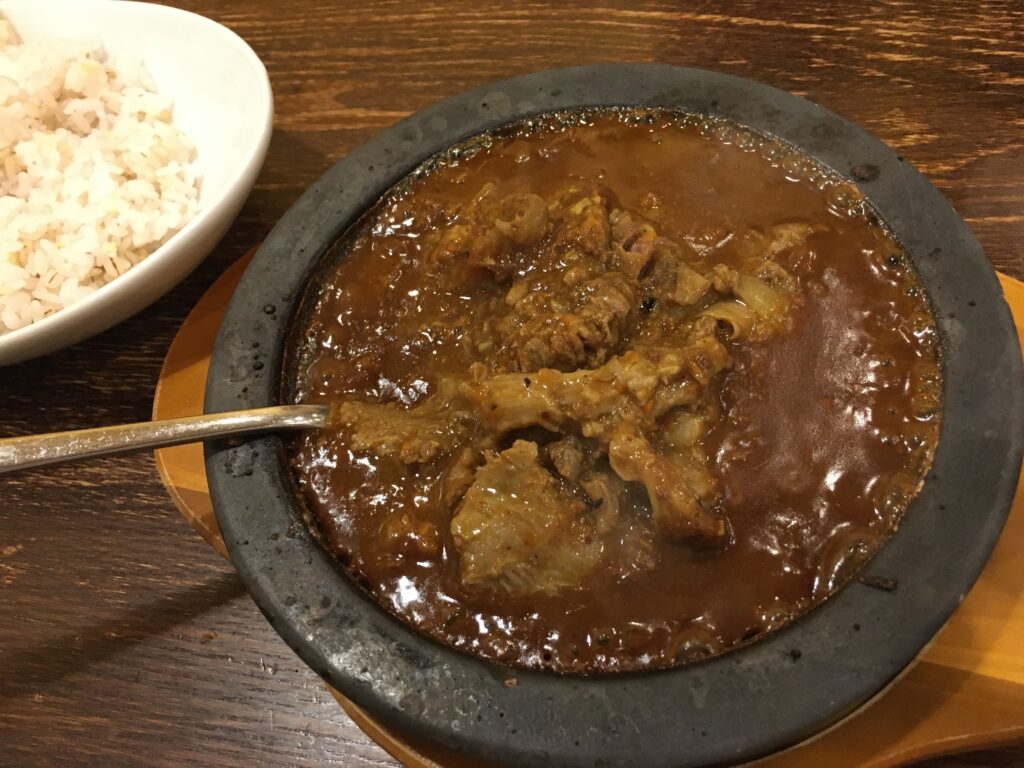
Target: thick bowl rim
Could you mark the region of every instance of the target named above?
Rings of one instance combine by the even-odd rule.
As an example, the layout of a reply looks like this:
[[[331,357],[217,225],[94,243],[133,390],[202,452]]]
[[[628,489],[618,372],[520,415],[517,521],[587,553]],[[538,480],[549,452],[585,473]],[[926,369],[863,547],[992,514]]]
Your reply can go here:
[[[385,612],[347,578],[307,531],[279,437],[205,446],[211,496],[232,561],[255,601],[282,637],[312,668],[350,699],[390,725],[492,763],[520,766],[644,765],[652,766],[717,765],[753,759],[796,743],[833,724],[869,700],[905,669],[956,609],[985,564],[1005,521],[1017,483],[1024,440],[1024,376],[1016,331],[995,274],[974,237],[940,193],[889,148],[843,118],[806,100],[755,82],[708,71],[649,64],[620,64],[550,70],[484,86],[418,112],[383,132],[328,170],[285,215],[260,248],[231,301],[211,361],[205,406],[208,412],[273,404],[278,396],[285,335],[311,269],[344,229],[412,168],[454,142],[513,120],[558,109],[589,106],[655,106],[726,117],[788,141],[845,176],[859,166],[855,181],[908,250],[932,302],[945,348],[945,399],[942,431],[932,470],[902,525],[863,572],[898,581],[897,589],[885,592],[856,581],[779,633],[710,661],[671,670],[590,679],[517,671],[463,655],[426,638]]]
[[[0,0],[0,14],[12,7],[31,8],[40,15],[53,13],[55,7],[65,3],[76,7],[101,6],[105,12],[150,16],[157,20],[161,16],[189,17],[190,23],[206,28],[223,39],[224,43],[242,55],[252,72],[253,99],[258,100],[257,112],[261,117],[258,130],[251,131],[251,148],[246,152],[233,181],[225,185],[216,198],[209,201],[201,201],[196,213],[184,226],[138,264],[83,299],[36,322],[0,335],[0,360],[10,347],[29,345],[34,338],[51,335],[73,327],[84,319],[100,311],[102,307],[116,303],[118,295],[130,294],[166,268],[167,263],[181,257],[194,237],[201,237],[203,230],[232,212],[239,195],[245,195],[252,186],[266,155],[273,129],[273,97],[269,76],[262,62],[245,40],[232,30],[207,17],[179,8],[134,0],[48,0],[38,3],[33,0]],[[22,355],[15,352],[18,361],[32,358],[33,354]],[[62,347],[45,344],[47,352]]]

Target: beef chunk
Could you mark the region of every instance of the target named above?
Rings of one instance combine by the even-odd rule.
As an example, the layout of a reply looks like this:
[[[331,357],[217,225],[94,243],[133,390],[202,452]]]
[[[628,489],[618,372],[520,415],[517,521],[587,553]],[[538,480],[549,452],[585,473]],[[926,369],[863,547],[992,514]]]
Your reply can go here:
[[[610,218],[612,235],[618,267],[621,271],[633,278],[639,278],[647,267],[654,253],[658,239],[657,233],[651,225],[643,222],[628,212],[617,210],[611,213]]]
[[[670,298],[681,306],[689,306],[698,303],[711,287],[711,281],[684,263],[679,263],[676,268],[675,275],[675,286]]]
[[[445,472],[442,481],[442,503],[446,509],[452,509],[460,501],[471,484],[477,468],[483,461],[480,451],[468,446],[462,449],[458,456]]]
[[[613,353],[628,329],[633,318],[637,296],[636,279],[612,267],[611,226],[607,199],[597,191],[571,188],[559,195],[546,215],[553,220],[551,237],[544,250],[550,255],[533,265],[537,268],[514,283],[506,296],[507,311],[496,323],[501,354],[513,370],[531,371],[546,367],[567,370],[600,365]],[[543,217],[526,196],[519,207],[530,207],[523,220]],[[539,225],[531,225],[529,229],[536,230]]]
[[[547,294],[531,292],[518,302],[513,312],[501,325],[502,343],[505,354],[514,359],[517,369],[524,371],[552,368],[567,370],[598,365],[606,360],[619,343],[636,301],[635,283],[620,272],[608,272],[579,286],[566,297],[558,293]]]
[[[545,368],[531,376],[532,386],[524,388],[522,375],[500,374],[464,384],[462,388],[484,426],[493,432],[500,433],[535,425],[554,431],[577,428],[585,435],[606,442],[613,426],[624,420],[650,429],[654,421],[673,407],[698,402],[713,376],[730,365],[730,357],[724,347],[713,337],[703,337],[680,349],[629,351],[596,369],[564,373]]]
[[[515,267],[515,260],[513,255],[509,253],[509,243],[507,239],[501,232],[494,228],[486,228],[476,234],[469,242],[467,253],[467,264],[472,267],[489,270],[499,281],[504,281],[511,275]]]
[[[598,369],[567,374],[545,369],[532,375],[528,389],[517,374],[499,374],[462,386],[484,426],[497,433],[537,425],[553,431],[576,431],[593,438],[607,450],[612,469],[623,479],[643,483],[650,497],[655,529],[673,542],[688,538],[719,542],[726,534],[724,521],[707,510],[717,497],[717,488],[695,452],[693,461],[659,456],[642,435],[663,415],[680,406],[701,403],[712,378],[731,363],[727,351],[711,335],[699,335],[683,349],[631,351],[613,359]],[[557,448],[556,455],[566,449],[565,465],[570,480],[575,468],[570,449]]]
[[[819,230],[814,225],[798,222],[788,222],[773,226],[764,231],[753,229],[746,231],[739,239],[735,246],[742,256],[749,259],[771,260],[783,253],[804,245],[813,233]]]
[[[433,398],[422,406],[412,409],[405,409],[394,403],[381,404],[352,401],[340,404],[331,418],[334,425],[350,429],[349,444],[354,451],[374,453],[379,456],[395,458],[406,464],[419,464],[429,462],[449,451],[467,436],[470,426],[467,422],[467,414],[458,412],[448,401]]]
[[[654,242],[651,256],[640,281],[640,289],[662,301],[685,307],[696,304],[705,296],[712,286],[711,281],[691,265],[684,256],[683,248],[676,243],[665,238],[658,237]]]
[[[670,457],[659,455],[645,438],[633,427],[623,424],[609,442],[608,455],[612,467],[623,480],[640,482],[645,486],[650,500],[654,527],[659,534],[672,541],[695,539],[715,544],[724,543],[727,533],[727,527],[724,519],[709,509],[717,499],[717,490],[713,478],[696,456],[689,460],[684,454],[675,454]]]
[[[719,264],[713,268],[712,279],[715,290],[723,294],[734,296],[739,301],[730,301],[714,304],[704,310],[704,314],[730,325],[730,338],[734,340],[746,339],[762,341],[789,329],[791,324],[792,310],[800,302],[795,290],[795,282],[783,268],[773,262],[765,262],[759,266],[755,274],[749,274]]]
[[[546,446],[546,451],[555,469],[560,475],[568,480],[575,481],[579,479],[584,467],[585,456],[582,444],[578,438],[569,435]]]
[[[610,215],[611,231],[612,239],[626,250],[639,238],[642,233],[653,229],[638,217],[624,210],[614,210]]]
[[[567,202],[579,197],[574,202],[570,202],[562,211],[560,225],[556,231],[554,245],[556,249],[576,251],[601,263],[605,263],[610,252],[611,230],[607,200],[598,191],[579,198],[580,191],[571,189],[562,195],[562,199]]]
[[[499,281],[507,280],[520,264],[522,247],[535,244],[546,237],[550,228],[547,205],[543,199],[533,193],[513,194],[499,200],[493,193],[494,184],[483,187],[472,202],[457,214],[457,220],[449,226],[434,247],[430,258],[435,263],[449,265],[460,262],[473,269],[489,271]]]
[[[547,235],[549,228],[548,206],[542,198],[535,194],[517,194],[504,199],[499,217],[495,221],[495,230],[519,246],[537,243]]]
[[[466,585],[503,591],[515,595],[555,592],[578,585],[582,577],[598,563],[602,548],[585,505],[561,487],[552,475],[539,465],[537,443],[517,439],[511,448],[499,454],[488,453],[485,464],[478,470],[451,523],[451,532],[460,560],[461,579]]]

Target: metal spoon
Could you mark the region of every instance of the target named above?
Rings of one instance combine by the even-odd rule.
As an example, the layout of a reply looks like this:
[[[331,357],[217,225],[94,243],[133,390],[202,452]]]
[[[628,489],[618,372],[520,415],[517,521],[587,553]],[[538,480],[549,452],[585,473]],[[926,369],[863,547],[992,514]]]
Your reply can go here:
[[[0,439],[0,473],[87,458],[177,445],[211,439],[282,430],[324,428],[331,407],[323,405],[283,405],[256,409],[235,411],[166,420]]]

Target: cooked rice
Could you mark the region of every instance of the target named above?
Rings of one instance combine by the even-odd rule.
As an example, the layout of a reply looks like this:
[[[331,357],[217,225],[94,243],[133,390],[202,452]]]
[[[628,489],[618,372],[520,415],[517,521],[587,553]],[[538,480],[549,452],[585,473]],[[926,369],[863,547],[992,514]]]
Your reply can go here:
[[[198,181],[192,161],[195,147],[171,122],[171,101],[157,94],[141,63],[118,59],[115,65],[98,41],[40,40],[20,42],[11,24],[0,17],[0,334],[23,327],[84,298],[143,260],[193,216],[198,206]]]

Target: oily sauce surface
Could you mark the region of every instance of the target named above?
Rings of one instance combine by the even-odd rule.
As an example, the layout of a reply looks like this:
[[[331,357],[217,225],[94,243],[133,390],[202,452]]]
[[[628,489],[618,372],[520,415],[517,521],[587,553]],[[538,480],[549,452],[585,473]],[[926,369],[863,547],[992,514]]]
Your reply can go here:
[[[307,435],[295,442],[293,469],[326,544],[378,602],[429,636],[467,652],[515,665],[560,671],[605,672],[669,666],[716,654],[786,623],[840,587],[898,522],[928,469],[938,432],[940,377],[934,325],[924,295],[899,248],[865,208],[857,192],[790,148],[730,124],[668,114],[590,112],[532,121],[441,159],[386,197],[339,247],[344,255],[311,292],[293,333],[294,394],[299,402],[348,403],[337,429]],[[532,345],[534,326],[492,323],[526,293],[577,279],[569,272],[584,237],[557,245],[584,198],[596,202],[613,222],[608,262],[624,273],[642,238],[626,225],[640,220],[662,243],[617,294],[633,303],[611,331],[566,352],[550,334]],[[646,408],[582,413],[580,403],[595,399],[564,377],[611,370],[634,347],[664,369],[674,345],[687,348],[709,322],[714,336],[697,340],[727,351],[706,382],[685,397],[656,418]],[[488,200],[504,201],[495,215],[525,226],[537,197],[547,206],[545,235],[504,228],[497,246],[460,246],[453,227],[480,226]],[[532,546],[522,563],[496,563],[487,526],[507,511],[487,496],[509,494],[514,535],[500,552]],[[548,392],[562,410],[531,420],[498,399],[513,375],[529,399]],[[694,273],[700,299],[679,299],[683,278],[675,276],[667,294],[652,279],[668,247]],[[665,490],[666,475],[650,469],[664,458],[691,484],[685,502],[652,515],[651,501]],[[776,287],[767,293],[785,300],[750,319],[755,302],[729,281],[745,271]],[[428,415],[390,442],[380,436],[405,412]],[[626,373],[607,373],[602,383],[632,393]],[[552,522],[543,508],[548,503],[575,510]],[[589,297],[571,308],[574,318],[591,310]],[[456,465],[463,452],[468,476],[460,482]],[[386,412],[354,410],[388,403]],[[699,352],[698,369],[715,355]],[[472,505],[461,526],[452,520]]]

